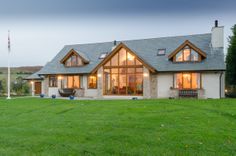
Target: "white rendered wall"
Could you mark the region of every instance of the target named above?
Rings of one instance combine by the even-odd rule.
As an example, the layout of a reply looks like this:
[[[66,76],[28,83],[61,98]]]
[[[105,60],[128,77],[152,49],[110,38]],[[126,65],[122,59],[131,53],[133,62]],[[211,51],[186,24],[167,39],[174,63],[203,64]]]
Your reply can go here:
[[[202,87],[204,90],[205,94],[205,98],[220,98],[220,72],[213,72],[209,73],[202,73]],[[224,86],[224,82],[223,80],[222,84],[223,82],[222,87]],[[225,75],[221,76],[224,77],[224,76]],[[224,88],[221,89],[224,90]],[[223,77],[222,80],[224,79]]]
[[[222,26],[220,27],[213,27],[212,30],[212,34],[211,43],[213,48],[220,48],[224,47],[224,27]]]
[[[173,74],[171,73],[161,73],[157,74],[157,97],[160,98],[169,98],[170,96],[170,87],[173,87]]]

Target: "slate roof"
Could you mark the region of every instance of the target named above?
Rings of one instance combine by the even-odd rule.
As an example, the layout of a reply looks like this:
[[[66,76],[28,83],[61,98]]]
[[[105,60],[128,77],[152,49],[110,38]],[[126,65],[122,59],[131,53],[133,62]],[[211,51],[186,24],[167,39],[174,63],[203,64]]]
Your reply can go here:
[[[23,79],[26,80],[43,80],[43,78],[39,76],[39,73],[37,72]]]
[[[117,45],[121,42],[127,46],[135,53],[146,62],[154,68],[159,72],[180,71],[192,71],[221,70],[225,70],[224,55],[223,48],[211,49],[211,34],[209,33],[207,34],[202,34],[182,36],[170,37],[166,37],[146,39],[134,40],[121,41],[117,41]],[[113,42],[105,42],[103,43],[77,44],[73,45],[67,45],[48,63],[37,73],[44,75],[50,74],[76,74],[89,73],[103,60],[99,58],[102,53],[110,53],[112,50]],[[174,63],[168,59],[168,55],[170,54],[183,43],[186,41],[188,40],[199,48],[207,54],[207,58],[199,63]],[[60,63],[60,62],[64,57],[71,49],[74,49],[75,51],[82,52],[90,62],[86,65],[82,67],[73,67],[69,68]],[[158,56],[157,53],[158,49],[166,49],[166,55],[162,56]]]

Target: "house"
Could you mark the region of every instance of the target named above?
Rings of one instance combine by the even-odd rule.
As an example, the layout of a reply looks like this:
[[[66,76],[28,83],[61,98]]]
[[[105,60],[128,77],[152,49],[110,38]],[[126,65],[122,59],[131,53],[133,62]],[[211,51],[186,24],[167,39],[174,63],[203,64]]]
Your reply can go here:
[[[182,36],[155,38],[135,40],[119,41],[99,43],[67,45],[48,63],[38,72],[31,76],[30,80],[41,83],[40,92],[48,96],[55,95],[60,96],[58,89],[68,88],[72,88],[76,90],[76,96],[81,97],[108,98],[130,98],[134,97],[143,98],[170,98],[187,97],[210,98],[220,98],[224,97],[225,74],[224,51],[224,28],[215,21],[215,26],[212,28],[211,33]]]

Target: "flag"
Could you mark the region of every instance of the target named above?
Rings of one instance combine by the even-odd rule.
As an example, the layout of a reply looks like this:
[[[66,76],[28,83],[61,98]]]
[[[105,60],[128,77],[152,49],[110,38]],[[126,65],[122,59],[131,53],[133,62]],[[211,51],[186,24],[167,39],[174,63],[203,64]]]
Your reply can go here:
[[[11,45],[10,40],[10,31],[8,31],[8,52],[10,52],[11,48],[11,46],[10,43]]]

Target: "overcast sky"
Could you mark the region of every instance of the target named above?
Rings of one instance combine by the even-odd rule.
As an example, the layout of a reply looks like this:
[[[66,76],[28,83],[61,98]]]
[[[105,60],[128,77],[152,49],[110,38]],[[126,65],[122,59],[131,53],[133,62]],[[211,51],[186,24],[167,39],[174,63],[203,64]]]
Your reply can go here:
[[[62,49],[64,45],[72,44],[98,42],[148,38],[168,36],[184,35],[204,33],[210,33],[211,29],[214,24],[214,20],[219,19],[219,25],[225,26],[225,39],[230,33],[230,29],[236,22],[236,0],[174,0],[83,0],[0,0],[0,66],[7,66],[7,31],[11,30],[11,45],[12,49],[11,56],[11,62],[12,66],[44,65],[49,61]],[[227,44],[227,40],[224,42]]]

